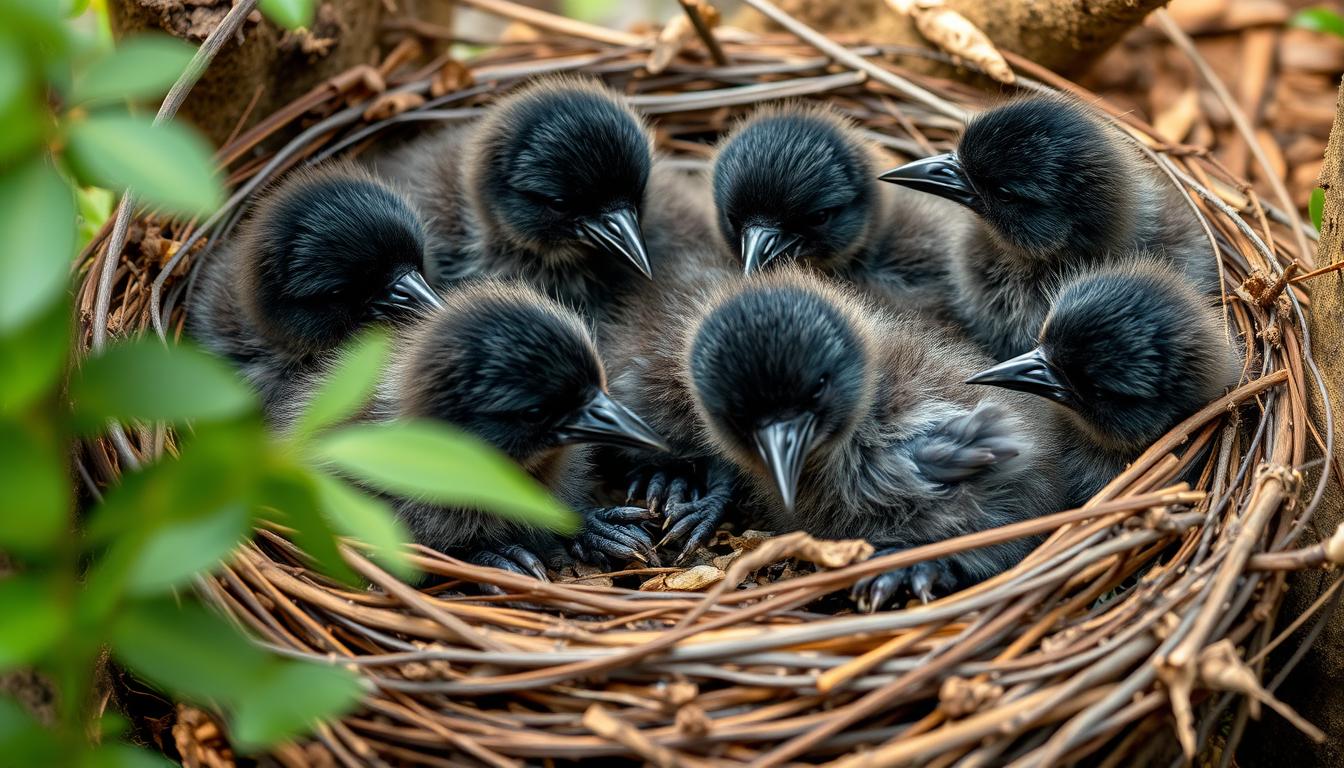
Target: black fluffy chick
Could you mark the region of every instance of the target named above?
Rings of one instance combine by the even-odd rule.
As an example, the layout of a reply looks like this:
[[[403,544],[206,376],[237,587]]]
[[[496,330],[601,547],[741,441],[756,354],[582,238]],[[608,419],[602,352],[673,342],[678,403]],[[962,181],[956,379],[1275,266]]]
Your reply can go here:
[[[686,351],[685,374],[712,444],[746,475],[767,521],[776,530],[801,530],[826,538],[865,538],[884,551],[902,550],[1059,510],[1053,466],[1053,442],[1045,403],[1020,396],[999,397],[965,384],[966,377],[988,362],[973,346],[920,323],[916,316],[889,314],[803,272],[776,270],[728,290],[709,303]],[[861,582],[854,591],[860,606],[875,610],[905,588],[925,600],[1002,572],[1028,552],[1029,542],[1016,541],[920,564]]]
[[[582,527],[569,544],[583,559],[656,560],[651,539],[637,524],[653,517],[646,509],[635,507],[602,508],[596,505],[588,458],[592,446],[605,444],[665,451],[667,445],[643,421],[608,395],[604,370],[591,337],[579,317],[534,290],[519,284],[481,279],[444,294],[444,305],[407,328],[368,416],[375,421],[404,417],[436,419],[456,426],[499,448],[583,517]],[[481,563],[546,577],[539,561],[558,555],[560,542],[549,533],[485,513],[404,500],[398,507],[418,543],[443,551],[460,553]]]
[[[1061,455],[1073,505],[1082,503],[1117,475],[1127,464],[1180,421],[1225,392],[1238,379],[1242,363],[1211,300],[1190,288],[1183,277],[1160,260],[1138,259],[1119,265],[1097,269],[1068,282],[1056,296],[1042,327],[1036,348],[973,376],[969,381],[1037,394],[1060,405],[1082,449],[1064,451]]]
[[[963,212],[937,199],[881,185],[875,177],[890,161],[849,121],[826,108],[792,104],[760,110],[731,133],[719,149],[714,164],[713,183],[719,233],[738,257],[745,273],[796,260],[856,286],[902,311],[911,309],[941,311],[947,295],[943,259],[951,239],[970,224]]]
[[[403,196],[362,170],[341,164],[291,174],[258,202],[235,241],[201,266],[187,313],[189,332],[208,348],[234,362],[259,391],[269,411],[282,401],[300,374],[311,370],[362,326],[376,319],[409,316],[440,301],[419,273],[426,240],[419,218]]]
[[[665,220],[652,229],[651,253],[659,265],[659,280],[616,307],[603,335],[602,352],[611,374],[611,391],[669,440],[670,452],[625,451],[613,462],[629,485],[628,500],[644,500],[650,509],[663,515],[666,542],[680,542],[678,562],[686,559],[708,541],[723,518],[736,486],[736,471],[704,440],[687,379],[682,373],[697,310],[709,297],[742,280],[741,273],[713,235],[707,193],[707,183],[701,176],[670,173],[654,176],[660,206],[649,214]]]
[[[967,232],[949,264],[956,297],[953,308],[968,332],[998,360],[1014,356],[1031,347],[1057,285],[1080,270],[1128,258],[1144,250],[1164,258],[1203,293],[1219,291],[1218,269],[1207,238],[1182,194],[1113,127],[1090,114],[1082,105],[1061,99],[1035,98],[1012,102],[972,119],[953,153],[922,159],[884,173],[881,179],[958,202],[977,213],[980,225]]]
[[[440,131],[406,145],[376,163],[380,173],[406,182],[428,223],[431,238],[425,271],[433,284],[443,286],[468,276],[519,278],[589,316],[601,316],[611,298],[651,277],[651,268],[639,224],[651,167],[651,133],[618,94],[595,82],[574,78],[552,78],[534,81],[493,105],[479,122]]]

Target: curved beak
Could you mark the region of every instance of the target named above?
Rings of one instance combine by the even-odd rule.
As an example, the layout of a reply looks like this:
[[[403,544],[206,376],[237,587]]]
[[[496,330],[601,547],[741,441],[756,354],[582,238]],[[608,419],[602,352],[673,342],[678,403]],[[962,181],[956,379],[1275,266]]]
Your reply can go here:
[[[881,174],[878,179],[935,195],[962,204],[976,211],[980,210],[980,198],[970,182],[960,161],[953,152],[920,159]]]
[[[652,272],[638,218],[633,208],[623,207],[580,220],[578,227],[582,239],[589,245],[626,258],[642,273],[647,277],[652,278]]]
[[[749,225],[742,230],[741,252],[744,274],[751,274],[758,271],[775,258],[787,252],[799,242],[799,236],[785,233],[774,227],[759,225]]]
[[[371,315],[377,319],[388,319],[404,316],[417,310],[436,308],[442,306],[442,299],[427,283],[419,271],[412,269],[394,281],[385,294],[374,301],[370,308]]]
[[[795,503],[797,488],[802,468],[813,442],[816,418],[814,413],[806,412],[798,416],[775,422],[757,430],[755,437],[758,449],[775,481],[785,508],[792,512]]]
[[[967,383],[991,385],[1038,395],[1071,408],[1078,405],[1078,394],[1049,360],[1045,353],[1038,347],[1024,354],[998,364],[967,379]]]
[[[630,410],[613,400],[605,391],[597,390],[590,400],[581,407],[570,420],[559,428],[558,435],[561,444],[594,443],[651,450],[666,453],[671,451],[670,446],[640,418]]]

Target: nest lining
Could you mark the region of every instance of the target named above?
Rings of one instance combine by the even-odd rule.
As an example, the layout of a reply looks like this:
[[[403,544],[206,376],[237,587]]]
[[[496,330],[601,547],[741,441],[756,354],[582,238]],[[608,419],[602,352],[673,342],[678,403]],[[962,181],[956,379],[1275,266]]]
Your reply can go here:
[[[1269,646],[1286,570],[1321,565],[1324,550],[1291,551],[1325,490],[1328,472],[1297,501],[1313,435],[1306,412],[1307,389],[1322,387],[1304,329],[1309,300],[1287,279],[1313,256],[1292,215],[1267,205],[1198,148],[1167,145],[1147,125],[1025,61],[1010,56],[1024,90],[1071,90],[1123,125],[1152,159],[1188,193],[1235,293],[1225,301],[1230,331],[1239,334],[1254,365],[1237,389],[1180,424],[1082,508],[854,564],[801,534],[780,537],[725,562],[729,575],[706,593],[639,591],[584,578],[556,584],[465,563],[420,547],[416,565],[450,581],[425,593],[399,583],[351,548],[346,558],[375,588],[354,593],[311,570],[303,554],[278,534],[264,530],[200,591],[279,654],[351,664],[370,684],[363,710],[319,729],[309,749],[343,765],[409,762],[431,765],[624,757],[660,764],[782,764],[802,757],[849,766],[904,763],[1047,765],[1105,755],[1110,764],[1142,763],[1177,734],[1188,751],[1202,749],[1226,713],[1235,713],[1228,748],[1244,723],[1250,691],[1229,682],[1249,664],[1255,680]],[[253,194],[290,168],[361,150],[391,127],[471,119],[498,93],[531,76],[558,71],[588,72],[624,92],[656,125],[659,148],[686,165],[704,166],[712,139],[755,104],[782,98],[825,99],[892,151],[916,157],[950,149],[964,116],[994,101],[975,87],[898,68],[898,57],[934,53],[856,43],[842,49],[865,67],[833,65],[834,51],[790,37],[722,43],[725,65],[680,59],[657,77],[641,73],[648,52],[605,42],[545,41],[509,46],[471,61],[446,93],[442,71],[430,70],[371,92],[367,69],[339,76],[231,141],[218,154],[235,194],[217,214],[198,224],[137,217],[125,249],[107,227],[82,258],[81,327],[90,338],[99,324],[120,335],[151,328],[175,339],[192,268],[232,231]],[[818,614],[817,601],[869,574],[1034,533],[1047,540],[1013,570],[926,606],[862,616]],[[160,451],[172,435],[148,428],[86,445],[80,467],[102,484]],[[731,588],[771,564],[799,554],[841,567]],[[491,583],[509,594],[503,599],[462,598],[450,593],[461,582]],[[1193,488],[1177,481],[1206,448],[1212,456]],[[257,147],[289,130],[298,134],[273,153]]]

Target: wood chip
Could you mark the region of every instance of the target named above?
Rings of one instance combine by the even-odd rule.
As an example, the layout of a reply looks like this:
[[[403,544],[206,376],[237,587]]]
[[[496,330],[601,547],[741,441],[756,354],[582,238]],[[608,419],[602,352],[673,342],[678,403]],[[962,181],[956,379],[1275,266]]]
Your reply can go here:
[[[659,574],[644,582],[639,587],[640,591],[698,591],[706,589],[722,580],[726,574],[724,570],[712,565],[700,565],[689,569],[673,573]]]
[[[1175,143],[1183,142],[1199,117],[1199,91],[1191,86],[1181,93],[1173,103],[1158,112],[1152,121],[1157,133],[1169,141]]]
[[[411,92],[395,92],[382,94],[366,109],[363,115],[364,120],[372,122],[386,119],[423,105],[425,101],[424,97],[419,94]]]

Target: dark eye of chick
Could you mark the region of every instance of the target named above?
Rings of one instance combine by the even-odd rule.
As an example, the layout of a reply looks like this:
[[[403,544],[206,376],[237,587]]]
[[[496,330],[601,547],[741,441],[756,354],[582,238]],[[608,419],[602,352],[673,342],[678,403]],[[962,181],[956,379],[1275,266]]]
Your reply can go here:
[[[823,374],[819,378],[815,387],[811,395],[811,400],[814,404],[820,402],[827,392],[829,388],[830,380],[829,374]]]
[[[561,196],[551,195],[544,193],[520,189],[519,192],[526,197],[534,204],[545,208],[555,214],[565,214],[569,212],[570,207],[567,199]]]
[[[544,420],[546,415],[546,410],[543,405],[538,404],[523,409],[518,412],[518,416],[527,423],[538,424]]]
[[[839,211],[839,207],[831,207],[812,212],[804,219],[804,223],[810,227],[817,227],[827,224]]]

